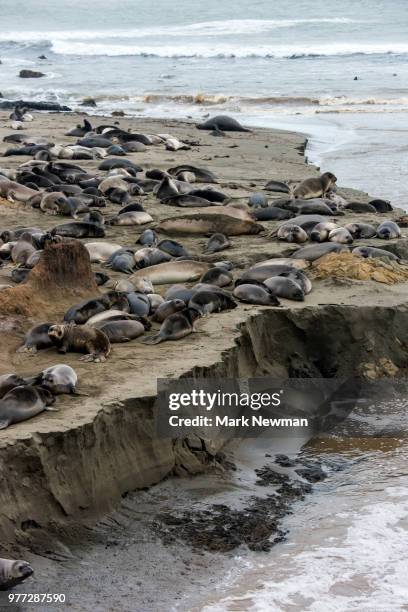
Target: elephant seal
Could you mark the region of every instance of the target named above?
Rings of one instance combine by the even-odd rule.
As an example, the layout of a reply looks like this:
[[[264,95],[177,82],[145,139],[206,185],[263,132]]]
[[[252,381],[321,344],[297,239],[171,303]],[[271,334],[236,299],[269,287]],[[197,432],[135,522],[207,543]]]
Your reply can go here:
[[[13,560],[0,558],[0,591],[6,591],[20,584],[32,575],[34,571],[28,562],[21,560]]]
[[[191,260],[181,260],[162,263],[139,270],[132,275],[130,279],[132,283],[141,278],[148,278],[154,285],[159,284],[167,284],[181,282],[187,282],[196,280],[212,267],[210,264]]]
[[[15,374],[0,375],[0,399],[6,395],[10,391],[14,388],[26,384],[24,379],[19,376]]]
[[[138,277],[140,278],[135,278],[133,279],[133,283],[135,290],[136,291],[140,293],[145,294],[152,293],[154,290],[153,284],[152,284],[151,280],[145,277]]]
[[[143,231],[143,232],[139,237],[136,242],[148,247],[150,246],[154,246],[157,244],[158,238],[156,233],[151,229],[147,229]]]
[[[282,276],[276,276],[265,279],[264,283],[273,294],[277,297],[285,298],[290,300],[303,301],[305,296],[305,294],[303,290],[299,284],[291,278]]]
[[[263,267],[263,268],[270,265],[277,266],[277,265],[289,267],[291,269],[295,268],[301,270],[307,268],[310,264],[304,260],[295,260],[289,257],[285,258],[275,258],[266,260],[262,260],[255,264],[250,267],[248,271],[250,271],[256,268]]]
[[[337,228],[329,232],[328,241],[333,242],[340,244],[353,244],[353,238],[349,231],[346,228],[342,227],[341,228]]]
[[[120,292],[110,291],[95,298],[93,298],[84,300],[79,303],[72,306],[67,310],[64,316],[64,321],[80,324],[86,323],[89,318],[97,314],[113,307],[126,309],[129,305],[125,295]]]
[[[246,303],[260,305],[277,306],[281,305],[279,301],[266,286],[257,285],[257,284],[244,283],[236,286],[233,292],[234,297],[235,297],[242,302]]]
[[[127,293],[127,299],[129,303],[130,308],[129,312],[136,315],[141,316],[145,316],[149,315],[151,308],[150,301],[147,294],[135,291],[134,292],[134,287],[131,292]]]
[[[184,301],[186,305],[194,294],[194,289],[188,288],[182,284],[176,284],[171,287],[165,292],[164,297],[166,301],[174,299],[179,299]]]
[[[172,205],[180,207],[185,208],[193,207],[198,208],[208,207],[212,205],[215,206],[219,206],[219,203],[213,203],[208,200],[198,196],[189,194],[183,194],[179,195],[175,195],[165,200],[166,205]]]
[[[293,269],[293,270],[279,274],[277,275],[280,276],[285,277],[290,279],[300,286],[304,293],[306,295],[310,293],[312,289],[312,284],[310,280],[301,270]]]
[[[104,362],[109,355],[111,350],[110,343],[107,337],[103,332],[88,325],[84,325],[78,326],[73,323],[59,325],[52,325],[49,331],[49,336],[57,347],[60,353],[74,352],[87,353],[79,359],[83,361]]]
[[[97,325],[97,328],[105,334],[111,343],[121,343],[128,342],[144,334],[145,330],[144,326],[139,321],[133,320],[119,320],[113,321],[103,322]]]
[[[35,353],[39,350],[46,349],[52,347],[53,343],[48,335],[49,328],[51,327],[52,323],[45,323],[34,326],[30,329],[25,336],[23,345],[17,349],[17,352],[24,352]]]
[[[334,216],[335,213],[332,209],[324,200],[317,198],[310,199],[300,199],[291,201],[287,206],[292,211],[299,215],[306,214],[318,214],[328,216]],[[338,212],[337,214],[344,214]]]
[[[90,255],[90,259],[91,263],[103,263],[107,261],[112,255],[116,251],[120,250],[122,248],[119,244],[104,242],[89,242],[84,245]]]
[[[366,239],[374,237],[376,234],[376,227],[370,224],[358,222],[354,222],[356,223],[351,223],[344,226],[344,228],[350,232],[351,236],[355,239]]]
[[[205,248],[205,253],[214,253],[229,248],[231,245],[231,243],[225,235],[220,233],[216,233],[211,236],[208,241]]]
[[[191,308],[186,308],[178,312],[170,315],[164,320],[158,333],[158,334],[142,340],[142,342],[149,345],[158,343],[169,340],[178,340],[190,334],[195,331],[194,323],[201,315],[198,310]]]
[[[285,183],[280,181],[270,180],[268,182],[263,189],[269,191],[270,191],[289,194],[290,190],[289,186]]]
[[[125,273],[126,274],[132,274],[135,266],[134,253],[125,249],[120,249],[112,254],[112,255],[107,261],[104,266],[112,269],[116,271]]]
[[[377,213],[377,211],[375,207],[370,204],[361,202],[348,202],[344,207],[345,210],[351,210],[352,212],[359,213]]]
[[[170,218],[163,221],[155,229],[170,235],[187,234],[207,234],[222,233],[228,236],[231,235],[256,234],[264,230],[263,226],[253,221],[235,218],[227,214],[221,214],[197,213],[199,214],[186,215]]]
[[[136,251],[133,256],[135,265],[138,269],[142,269],[163,263],[170,262],[172,258],[170,254],[159,248],[153,247],[146,247]]]
[[[195,177],[195,182],[200,183],[204,183],[209,184],[214,183],[218,183],[218,180],[215,174],[210,170],[186,164],[177,166],[168,169],[168,173],[178,178],[181,173],[188,172],[193,173]]]
[[[325,197],[325,195],[333,188],[338,178],[333,174],[327,171],[318,178],[310,178],[303,181],[294,189],[293,194],[295,198],[306,199]]]
[[[327,240],[331,231],[338,229],[336,222],[328,221],[326,222],[322,222],[315,225],[309,234],[310,240],[316,242],[323,242]]]
[[[145,329],[150,329],[151,325],[149,321],[143,317],[126,312],[116,309],[112,309],[99,313],[90,318],[87,322],[87,326],[97,327],[101,324],[109,321],[128,320],[138,321],[144,325]]]
[[[401,231],[399,227],[395,222],[390,220],[386,220],[380,224],[377,230],[376,234],[378,238],[386,240],[397,238],[401,237]]]
[[[203,288],[195,292],[189,301],[188,307],[198,310],[203,315],[209,314],[213,312],[219,312],[236,308],[237,304],[230,294],[219,289],[207,289]]]
[[[263,208],[268,207],[268,200],[265,194],[256,192],[258,193],[254,193],[249,197],[248,204],[248,205],[254,208]]]
[[[45,369],[40,376],[40,384],[51,391],[54,395],[65,394],[76,394],[76,386],[78,381],[78,377],[74,369],[68,365],[64,364],[58,364]]]
[[[183,245],[173,240],[168,239],[164,239],[157,244],[157,248],[167,253],[173,257],[187,257],[190,255],[183,246]]]
[[[360,246],[362,247],[357,247],[352,250],[352,254],[358,255],[365,258],[379,257],[380,258],[388,258],[394,261],[399,261],[399,258],[394,254],[387,250],[368,246]]]
[[[184,309],[186,305],[185,301],[178,299],[172,299],[165,301],[158,306],[153,316],[152,317],[152,321],[155,321],[161,323],[169,316],[178,312]]]
[[[119,214],[107,221],[107,224],[114,226],[121,226],[142,225],[150,222],[154,220],[147,212],[135,211],[130,211]]]
[[[232,274],[224,268],[220,267],[213,267],[203,274],[200,280],[201,283],[206,283],[214,285],[220,287],[226,286],[231,284],[233,280]]]
[[[11,258],[14,263],[21,264],[24,268],[26,265],[26,263],[31,256],[36,252],[36,250],[32,243],[25,240],[21,237],[15,244],[11,250]]]
[[[165,301],[163,297],[159,294],[155,293],[148,293],[147,296],[149,300],[150,304],[150,314],[154,314],[159,306]]]
[[[200,130],[218,130],[226,132],[228,131],[243,132],[250,132],[252,131],[240,125],[238,121],[226,115],[217,115],[201,124],[197,124],[196,128]]]
[[[393,211],[393,208],[389,201],[380,199],[373,199],[375,200],[371,200],[368,204],[374,207],[378,213],[384,213]]]
[[[299,226],[289,223],[287,223],[280,226],[277,231],[277,238],[280,240],[284,240],[290,243],[302,243],[308,241],[308,236],[306,232]]]
[[[327,217],[323,215],[315,214],[302,214],[304,215],[299,215],[292,218],[288,223],[292,223],[299,226],[303,229],[308,233],[319,223],[327,223]]]
[[[141,212],[145,212],[145,210],[140,202],[132,202],[122,208],[121,208],[118,214],[119,215],[129,212],[134,212],[132,211]]]
[[[0,401],[0,429],[5,429],[10,425],[24,421],[37,415],[46,410],[55,410],[49,407],[55,403],[55,398],[51,392],[46,388],[37,386],[26,385],[16,387],[7,393]]]
[[[85,222],[73,222],[59,225],[55,227],[51,230],[51,235],[55,236],[56,235],[60,236],[77,238],[96,237],[105,237],[105,231],[103,227],[99,225],[93,223]]]
[[[329,242],[327,243],[318,244],[301,248],[294,252],[290,257],[296,259],[303,259],[312,262],[329,253],[347,251],[349,250],[348,247],[337,243]]]
[[[271,205],[266,208],[262,208],[254,210],[253,215],[256,220],[260,221],[277,220],[281,220],[290,219],[295,217],[295,213],[290,210],[285,210],[274,205]]]

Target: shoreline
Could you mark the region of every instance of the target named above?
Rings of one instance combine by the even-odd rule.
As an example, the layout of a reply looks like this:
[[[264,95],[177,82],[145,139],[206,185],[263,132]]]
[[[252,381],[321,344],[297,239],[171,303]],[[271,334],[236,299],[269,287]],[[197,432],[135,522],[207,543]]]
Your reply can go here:
[[[71,556],[72,541],[63,539],[70,532],[74,539],[85,530],[90,531],[89,543],[98,536],[102,543],[112,537],[101,531],[100,519],[113,510],[130,491],[147,487],[183,469],[190,475],[202,471],[213,461],[210,454],[201,457],[185,446],[177,449],[154,438],[151,422],[156,378],[160,376],[235,377],[286,375],[294,368],[294,354],[300,354],[299,370],[313,362],[324,376],[329,363],[339,374],[348,374],[357,367],[376,376],[387,375],[393,367],[403,373],[408,367],[406,355],[388,335],[387,326],[392,323],[400,333],[402,342],[407,342],[406,309],[408,283],[383,285],[374,281],[335,282],[315,279],[313,291],[303,303],[282,301],[282,308],[255,307],[241,304],[233,311],[218,314],[199,323],[200,334],[181,341],[149,348],[137,342],[116,346],[107,364],[93,365],[78,364],[77,356],[68,355],[64,360],[78,370],[82,390],[92,396],[80,402],[67,397],[59,402],[60,413],[43,415],[0,433],[0,468],[7,485],[0,494],[0,503],[5,520],[0,521],[2,540],[14,548],[17,539],[20,550],[29,547],[45,557],[45,546],[52,549],[56,557]],[[207,166],[219,176],[221,187],[232,197],[246,198],[249,192],[259,189],[268,179],[299,180],[317,174],[316,169],[304,162],[304,136],[277,130],[258,129],[250,134],[232,134],[222,140],[197,131],[191,123],[157,120],[116,118],[124,128],[131,127],[148,132],[169,131],[175,136],[199,139],[202,144],[189,151],[169,152],[158,146],[144,153],[130,154],[129,158],[146,167],[165,167],[184,162]],[[288,245],[271,241],[264,236],[236,236],[227,255],[239,272],[254,262],[288,252]],[[14,353],[27,323],[20,318],[18,330],[6,333],[6,348],[0,364],[1,373],[13,368],[24,373],[55,363],[57,353],[46,351],[31,357]],[[29,134],[46,133],[62,142],[70,142],[61,135],[75,123],[77,115],[40,115],[24,127]],[[38,223],[40,227],[52,227],[56,220],[19,204],[0,203],[4,224]],[[148,196],[143,203],[156,222],[163,218],[177,215],[179,211],[159,203]],[[133,246],[138,229],[110,228],[108,239]],[[46,565],[37,572],[39,582],[58,578],[57,565]],[[202,255],[203,240],[190,238],[182,239],[194,255]],[[340,192],[361,201],[368,201],[368,195],[341,187]],[[1,158],[0,166],[17,167],[25,158]],[[388,243],[393,248],[407,251],[407,237]],[[364,336],[368,327],[372,330],[371,349],[357,340]],[[24,478],[24,486],[12,476],[16,468]],[[34,473],[25,467],[27,455],[36,469]],[[164,579],[168,587],[175,578],[170,571]],[[91,170],[96,162],[78,162]],[[0,127],[0,139],[11,130]],[[319,324],[319,341],[316,347],[316,320]],[[267,230],[277,227],[275,222],[266,222]],[[180,480],[173,480],[170,489],[177,489]],[[37,499],[32,499],[32,489],[41,492]],[[8,269],[1,268],[0,276],[5,279]],[[146,556],[151,544],[147,533]],[[359,219],[371,219],[370,215],[358,215]],[[349,213],[347,221],[357,217]],[[177,545],[168,556],[176,554]],[[174,503],[169,495],[167,505]]]

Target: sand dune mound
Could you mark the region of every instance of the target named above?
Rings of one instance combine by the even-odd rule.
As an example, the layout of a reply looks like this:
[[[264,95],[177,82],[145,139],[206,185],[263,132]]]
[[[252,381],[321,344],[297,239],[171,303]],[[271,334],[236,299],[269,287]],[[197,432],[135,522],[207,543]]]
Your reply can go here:
[[[327,279],[331,278],[360,280],[364,281],[371,280],[387,284],[393,284],[401,282],[406,282],[408,279],[408,266],[402,265],[394,261],[390,261],[386,262],[378,258],[363,258],[348,252],[332,253],[328,254],[314,262],[312,268],[315,278],[322,279]]]
[[[99,291],[92,272],[90,260],[88,252],[81,242],[75,240],[63,241],[65,242],[47,244],[38,263],[30,273],[27,281],[15,287],[0,292],[0,314],[7,315],[21,315],[29,317],[34,317],[38,314],[51,316],[65,311],[66,307],[81,298],[98,295]]]

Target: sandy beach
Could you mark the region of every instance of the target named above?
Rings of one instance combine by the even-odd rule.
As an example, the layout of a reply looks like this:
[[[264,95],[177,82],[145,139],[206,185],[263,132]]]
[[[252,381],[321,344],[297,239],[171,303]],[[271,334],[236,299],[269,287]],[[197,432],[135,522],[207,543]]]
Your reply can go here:
[[[408,341],[405,325],[407,282],[391,284],[369,280],[319,278],[312,268],[313,290],[302,303],[283,299],[279,309],[241,304],[234,310],[202,318],[197,325],[198,332],[180,341],[147,347],[138,340],[114,346],[111,357],[103,364],[80,363],[76,354],[67,354],[63,360],[77,370],[80,390],[88,397],[59,397],[57,413],[47,413],[0,432],[0,473],[3,485],[0,489],[0,550],[6,553],[27,551],[37,568],[34,581],[19,590],[63,587],[70,596],[70,610],[116,610],[117,597],[121,597],[121,610],[158,610],[195,591],[200,592],[217,583],[217,573],[230,566],[231,557],[191,549],[187,544],[163,541],[152,531],[147,515],[178,507],[189,507],[191,490],[196,504],[212,490],[233,489],[231,477],[209,452],[199,457],[191,450],[156,439],[151,416],[157,378],[210,377],[288,376],[296,353],[302,367],[312,362],[321,375],[357,373],[375,378],[404,372],[408,366],[402,346]],[[296,182],[319,175],[318,169],[305,163],[305,136],[295,133],[255,128],[251,133],[231,133],[221,139],[196,129],[194,124],[181,121],[91,117],[93,125],[117,122],[122,129],[151,134],[167,133],[191,144],[190,150],[170,152],[161,145],[148,147],[146,151],[127,156],[145,169],[164,168],[186,163],[210,169],[219,179],[218,187],[234,201],[246,202],[251,193],[260,191],[269,179]],[[0,312],[3,348],[0,359],[0,373],[32,374],[60,361],[54,349],[41,351],[34,356],[16,352],[27,329],[49,318],[60,320],[69,304],[49,304],[46,312],[25,316]],[[206,237],[180,236],[180,240],[194,257],[209,262],[230,259],[235,279],[253,263],[290,254],[296,247],[268,236],[278,222],[263,222],[265,231],[255,236],[233,236],[231,249],[211,256],[203,253]],[[51,141],[65,145],[76,140],[63,134],[84,118],[83,114],[34,114],[34,121],[23,125],[26,133],[34,136],[45,135]],[[46,230],[63,221],[21,204],[0,200],[1,229],[32,225]],[[153,218],[152,227],[165,218],[178,216],[186,211],[159,202],[151,193],[139,199]],[[106,239],[132,248],[144,227],[106,227]],[[388,241],[386,246],[404,260],[408,254],[407,230],[403,229],[401,239]],[[348,189],[339,176],[338,193],[348,200],[369,202],[369,194]],[[0,168],[16,168],[29,157],[1,157],[10,144],[0,144]],[[377,215],[346,212],[343,222],[383,220]],[[139,494],[133,492],[154,485],[172,474],[179,476],[184,469],[187,484],[175,479]],[[6,113],[0,113],[0,141],[11,132]],[[0,268],[0,283],[10,283],[11,263]],[[99,569],[107,548],[112,559],[109,569]],[[77,161],[80,166],[95,172],[98,161]],[[384,246],[384,240],[358,240],[358,245]],[[391,319],[399,336],[399,345],[386,326]],[[117,212],[118,207],[110,202],[103,215]],[[211,476],[190,476],[212,467]],[[117,585],[114,592],[105,586],[112,577]],[[403,212],[396,209],[387,218],[398,218]],[[124,278],[119,273],[108,272],[112,279]],[[130,591],[139,599],[137,605],[131,602]],[[118,552],[127,540],[125,557]],[[93,263],[93,271],[107,270]],[[280,194],[267,194],[271,201]],[[85,591],[92,581],[93,592]],[[163,294],[166,285],[157,288]]]

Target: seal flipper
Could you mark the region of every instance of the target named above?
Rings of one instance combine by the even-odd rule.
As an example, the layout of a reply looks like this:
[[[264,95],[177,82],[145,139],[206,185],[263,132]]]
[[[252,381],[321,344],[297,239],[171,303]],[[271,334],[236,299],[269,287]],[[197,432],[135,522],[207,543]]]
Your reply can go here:
[[[142,341],[144,344],[151,345],[157,344],[163,341],[165,339],[159,334],[161,333],[159,333],[155,335],[144,339],[142,339]]]
[[[9,419],[4,418],[0,418],[0,430],[2,429],[6,429],[10,424],[10,423]]]

